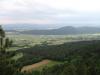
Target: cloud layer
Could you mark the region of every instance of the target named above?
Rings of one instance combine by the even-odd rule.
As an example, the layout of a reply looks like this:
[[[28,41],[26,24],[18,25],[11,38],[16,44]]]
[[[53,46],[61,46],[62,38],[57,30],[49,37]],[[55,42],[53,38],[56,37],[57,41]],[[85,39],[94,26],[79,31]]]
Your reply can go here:
[[[18,23],[24,23],[41,24],[64,24],[73,23],[71,24],[78,23],[91,23],[95,24],[99,23],[100,17],[100,0],[0,0],[0,24]]]

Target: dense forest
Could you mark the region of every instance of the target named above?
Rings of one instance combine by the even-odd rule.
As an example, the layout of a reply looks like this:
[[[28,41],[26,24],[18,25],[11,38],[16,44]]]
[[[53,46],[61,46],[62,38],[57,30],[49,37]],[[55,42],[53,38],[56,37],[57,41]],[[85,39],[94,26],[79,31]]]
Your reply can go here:
[[[100,40],[83,41],[73,42],[66,43],[58,45],[49,45],[45,42],[44,42],[40,45],[36,45],[30,48],[18,49],[20,50],[12,51],[7,51],[9,47],[12,47],[12,40],[6,37],[5,33],[1,27],[0,29],[0,75],[100,75]],[[44,67],[41,71],[33,70],[34,71],[27,73],[29,72],[21,72],[22,67],[28,65],[32,65],[30,64],[36,63],[44,59],[48,59],[61,62],[60,64],[57,64],[51,67]],[[17,60],[13,60],[12,57],[19,53],[23,53],[23,57]]]
[[[60,45],[45,45],[43,44],[39,46],[38,45],[31,48],[29,48],[22,50],[18,50],[21,51],[25,54],[24,55],[25,59],[21,62],[24,62],[23,65],[30,64],[28,63],[33,64],[31,63],[36,61],[34,61],[35,60],[30,61],[32,58],[30,57],[36,57],[37,59],[38,60],[34,59],[37,61],[39,61],[45,59],[57,60],[58,61],[64,62],[64,63],[57,65],[54,66],[50,68],[45,68],[43,69],[43,73],[47,73],[42,75],[99,75],[100,73],[100,50],[99,52],[100,48],[100,40],[93,40],[91,41],[87,41],[75,42],[67,43]],[[40,73],[39,75],[41,75]]]

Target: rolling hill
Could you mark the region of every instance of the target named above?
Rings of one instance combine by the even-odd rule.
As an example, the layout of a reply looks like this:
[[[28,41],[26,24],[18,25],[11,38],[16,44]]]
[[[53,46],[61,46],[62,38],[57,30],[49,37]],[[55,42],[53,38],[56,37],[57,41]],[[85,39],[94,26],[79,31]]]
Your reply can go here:
[[[47,30],[49,29],[45,30],[31,30],[21,31],[20,33],[24,34],[28,34],[39,35],[61,35],[74,34],[89,34],[100,33],[100,28],[98,27],[74,27],[70,26],[66,26],[61,28],[55,29],[51,29]]]

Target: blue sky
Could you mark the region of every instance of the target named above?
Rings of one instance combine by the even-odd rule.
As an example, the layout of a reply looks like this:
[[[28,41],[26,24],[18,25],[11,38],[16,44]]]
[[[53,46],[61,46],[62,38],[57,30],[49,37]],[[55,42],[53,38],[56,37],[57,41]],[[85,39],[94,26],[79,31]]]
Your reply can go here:
[[[99,25],[100,23],[100,0],[0,0],[0,24],[8,24],[19,23],[23,23],[40,24],[73,24],[77,25],[82,24]]]

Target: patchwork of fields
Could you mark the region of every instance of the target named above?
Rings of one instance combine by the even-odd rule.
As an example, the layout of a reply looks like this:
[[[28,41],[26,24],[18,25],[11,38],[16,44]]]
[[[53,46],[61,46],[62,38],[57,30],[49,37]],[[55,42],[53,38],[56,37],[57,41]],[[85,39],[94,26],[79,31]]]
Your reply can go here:
[[[52,45],[62,44],[68,42],[84,41],[89,40],[100,40],[100,34],[91,34],[77,35],[28,35],[18,34],[16,35],[12,34],[8,34],[8,38],[9,37],[14,41],[12,49],[9,50],[19,50],[17,49],[32,47],[36,45],[44,44],[45,46],[45,44]]]

